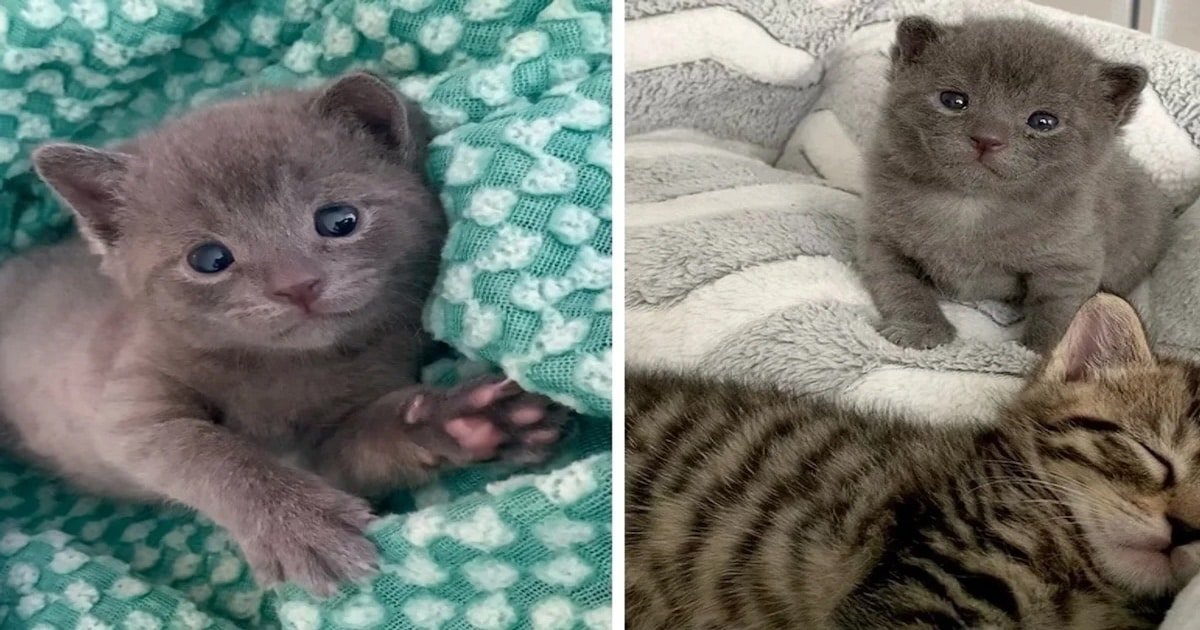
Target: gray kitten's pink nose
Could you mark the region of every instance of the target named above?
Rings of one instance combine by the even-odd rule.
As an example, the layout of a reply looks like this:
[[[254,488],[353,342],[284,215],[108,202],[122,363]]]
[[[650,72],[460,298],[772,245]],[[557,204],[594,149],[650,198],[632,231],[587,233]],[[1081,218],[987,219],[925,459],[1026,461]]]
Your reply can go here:
[[[273,290],[271,297],[279,301],[284,301],[292,303],[306,311],[310,311],[313,303],[319,298],[322,287],[321,278],[308,278],[301,281]]]
[[[974,147],[980,154],[996,150],[1003,148],[1006,144],[1003,139],[996,136],[983,134],[973,135],[970,138]]]

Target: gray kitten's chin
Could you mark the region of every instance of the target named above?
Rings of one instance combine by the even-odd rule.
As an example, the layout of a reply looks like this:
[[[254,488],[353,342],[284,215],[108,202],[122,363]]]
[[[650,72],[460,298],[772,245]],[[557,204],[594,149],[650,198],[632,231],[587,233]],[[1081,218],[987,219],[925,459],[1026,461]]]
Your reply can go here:
[[[203,350],[260,353],[285,352],[316,352],[353,343],[368,335],[382,324],[382,317],[371,314],[379,309],[362,309],[348,313],[300,316],[286,322],[268,323],[253,327],[235,326],[228,322],[213,321],[206,326],[190,326],[178,321],[173,328],[168,324],[167,333],[185,344]]]
[[[292,324],[278,329],[271,335],[257,338],[263,349],[285,351],[317,351],[343,345],[352,344],[380,328],[385,322],[380,308],[367,307],[349,312],[318,315],[299,318]]]
[[[913,163],[932,165],[936,168],[939,176],[947,185],[969,193],[982,190],[1000,193],[1010,193],[1016,191],[1027,191],[1032,186],[1045,186],[1045,178],[1040,176],[1048,169],[1053,170],[1053,165],[1023,163],[1015,165],[1002,157],[977,159],[972,151],[954,151],[947,149],[941,152],[929,153],[917,158]]]
[[[303,321],[295,326],[285,328],[262,340],[262,348],[270,350],[303,351],[321,350],[341,344],[361,334],[363,326],[347,326],[345,322],[335,322],[324,320]]]

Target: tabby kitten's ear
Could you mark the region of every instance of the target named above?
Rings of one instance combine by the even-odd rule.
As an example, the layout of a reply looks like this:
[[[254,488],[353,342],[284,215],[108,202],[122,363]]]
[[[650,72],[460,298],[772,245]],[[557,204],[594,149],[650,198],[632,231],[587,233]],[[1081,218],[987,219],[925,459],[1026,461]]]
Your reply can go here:
[[[1131,305],[1115,295],[1101,293],[1088,300],[1078,311],[1063,338],[1051,353],[1041,372],[1040,379],[1064,382],[1086,380],[1098,370],[1119,366],[1151,363],[1154,359],[1141,320]]]

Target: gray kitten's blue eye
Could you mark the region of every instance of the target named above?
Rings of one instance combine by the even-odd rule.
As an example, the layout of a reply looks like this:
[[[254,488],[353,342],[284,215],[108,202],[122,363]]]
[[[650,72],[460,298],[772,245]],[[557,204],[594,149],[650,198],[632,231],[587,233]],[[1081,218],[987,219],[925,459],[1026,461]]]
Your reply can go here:
[[[358,221],[358,212],[353,206],[342,204],[335,204],[320,208],[314,215],[316,232],[323,237],[343,237],[349,235],[356,229]]]
[[[1057,127],[1059,121],[1055,116],[1047,112],[1042,111],[1038,111],[1031,114],[1027,121],[1028,126],[1033,129],[1040,132],[1047,132],[1052,130]]]
[[[966,110],[968,103],[968,98],[966,94],[953,91],[944,91],[939,94],[939,99],[942,105],[948,109],[955,110]]]
[[[187,260],[190,266],[198,272],[208,274],[220,273],[234,263],[234,256],[226,246],[218,242],[209,242],[199,245],[188,254]]]

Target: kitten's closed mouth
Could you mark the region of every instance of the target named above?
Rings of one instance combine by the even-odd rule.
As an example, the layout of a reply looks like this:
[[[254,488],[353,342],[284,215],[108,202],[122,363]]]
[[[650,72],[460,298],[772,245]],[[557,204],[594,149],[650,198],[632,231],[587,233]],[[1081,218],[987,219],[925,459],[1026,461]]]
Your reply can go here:
[[[986,156],[982,156],[975,160],[986,171],[994,176],[1004,179],[1003,175],[992,166],[985,161]]]
[[[1173,546],[1168,544],[1159,548],[1157,544],[1145,545],[1119,545],[1112,550],[1112,554],[1122,571],[1149,590],[1155,591],[1169,587],[1171,583],[1185,583],[1200,572],[1200,550],[1194,545]]]
[[[1173,574],[1171,564],[1170,547],[1156,548],[1142,544],[1135,545],[1121,544],[1111,547],[1110,556],[1118,572],[1127,576],[1142,587],[1151,590],[1156,590],[1165,586]]]
[[[333,320],[345,319],[354,316],[358,311],[347,311],[325,312],[313,311],[302,313],[296,321],[275,332],[273,336],[277,338],[281,338],[286,337],[306,327]]]

